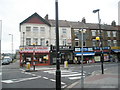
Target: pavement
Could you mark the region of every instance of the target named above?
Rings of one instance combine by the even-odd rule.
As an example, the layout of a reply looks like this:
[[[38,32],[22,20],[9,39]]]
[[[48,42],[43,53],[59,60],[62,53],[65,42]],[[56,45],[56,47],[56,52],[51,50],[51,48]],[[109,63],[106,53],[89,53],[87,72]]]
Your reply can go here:
[[[109,68],[104,70],[104,74],[101,74],[101,71],[99,71],[93,72],[93,74],[89,76],[84,79],[84,86],[83,84],[84,88],[88,88],[88,90],[91,88],[92,90],[96,88],[99,88],[101,90],[101,89],[105,89],[106,90],[106,89],[111,90],[109,89],[116,90],[120,90],[120,85],[119,87],[120,82],[119,84],[120,80],[120,73],[118,71],[120,67],[118,67],[119,65],[115,67],[111,67]],[[72,90],[73,89],[74,90],[75,88],[80,89],[81,87],[81,82],[79,79],[78,81],[74,83],[69,86],[68,86],[66,90]]]

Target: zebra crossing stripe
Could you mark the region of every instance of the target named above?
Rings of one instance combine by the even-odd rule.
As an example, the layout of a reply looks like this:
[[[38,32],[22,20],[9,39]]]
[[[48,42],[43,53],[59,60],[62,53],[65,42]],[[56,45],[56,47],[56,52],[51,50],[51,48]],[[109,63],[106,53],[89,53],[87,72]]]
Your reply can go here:
[[[77,76],[79,77],[69,77],[70,80],[81,79],[81,76]],[[85,77],[84,75],[83,77]]]
[[[61,75],[61,77],[65,77],[76,76],[81,75],[81,73],[77,73],[79,74],[71,74],[65,75]],[[83,75],[84,75],[84,74],[83,73]]]

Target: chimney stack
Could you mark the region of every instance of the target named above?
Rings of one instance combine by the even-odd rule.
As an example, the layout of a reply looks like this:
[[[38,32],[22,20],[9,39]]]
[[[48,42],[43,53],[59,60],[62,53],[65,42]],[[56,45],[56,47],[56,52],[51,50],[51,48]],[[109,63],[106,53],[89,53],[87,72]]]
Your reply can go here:
[[[45,17],[44,17],[47,22],[48,20],[48,15],[47,13]]]
[[[84,23],[86,23],[86,20],[84,16],[82,19],[83,24]]]
[[[116,24],[115,20],[113,21],[112,21],[111,25],[114,26],[116,26]]]

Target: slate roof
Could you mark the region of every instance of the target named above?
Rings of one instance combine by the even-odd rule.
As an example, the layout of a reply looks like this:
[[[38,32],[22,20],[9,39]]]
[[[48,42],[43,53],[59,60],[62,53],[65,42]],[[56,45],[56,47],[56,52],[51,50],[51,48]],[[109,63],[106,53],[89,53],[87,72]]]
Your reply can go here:
[[[36,13],[33,14],[26,19],[19,24],[21,25],[28,22],[31,18],[36,17],[38,17],[41,21],[49,26],[52,26],[48,23],[50,22],[48,22],[39,15]]]
[[[81,22],[77,21],[79,22],[74,21],[60,20],[59,21],[59,27],[66,27],[77,28],[75,29],[80,28],[87,28],[93,30],[91,29],[96,30],[94,29],[98,30],[99,28],[99,27],[98,23],[85,23]],[[36,13],[35,13],[20,23],[20,25],[21,25],[28,22],[32,17],[38,17],[41,21],[49,26],[55,27],[55,20],[51,19],[46,20]],[[101,27],[101,29],[106,30],[118,30],[118,28],[110,25],[102,24]]]

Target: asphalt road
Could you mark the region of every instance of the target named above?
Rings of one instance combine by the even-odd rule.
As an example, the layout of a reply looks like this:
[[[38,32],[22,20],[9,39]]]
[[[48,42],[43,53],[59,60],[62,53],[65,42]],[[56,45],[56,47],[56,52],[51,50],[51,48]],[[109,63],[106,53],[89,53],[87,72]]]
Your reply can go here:
[[[3,65],[2,68],[2,88],[55,88],[55,72],[56,70],[55,65],[49,66],[43,66],[38,68],[42,68],[41,69],[35,72],[25,72],[24,69],[26,68],[21,68],[19,67],[19,63],[18,61],[14,63],[12,63],[9,65]],[[69,64],[69,68],[68,70],[64,69],[63,65],[61,65],[61,87],[64,88],[65,88],[70,85],[74,83],[80,79],[81,77],[81,66],[79,64],[73,65],[74,64],[70,65]],[[99,70],[100,72],[101,70],[101,65],[99,64],[94,64],[90,65],[84,65],[84,78],[88,76],[89,75],[93,74],[94,72]],[[108,64],[104,64],[104,69],[108,69],[107,68],[116,66],[117,63],[110,63]],[[46,68],[48,69],[45,69]]]

